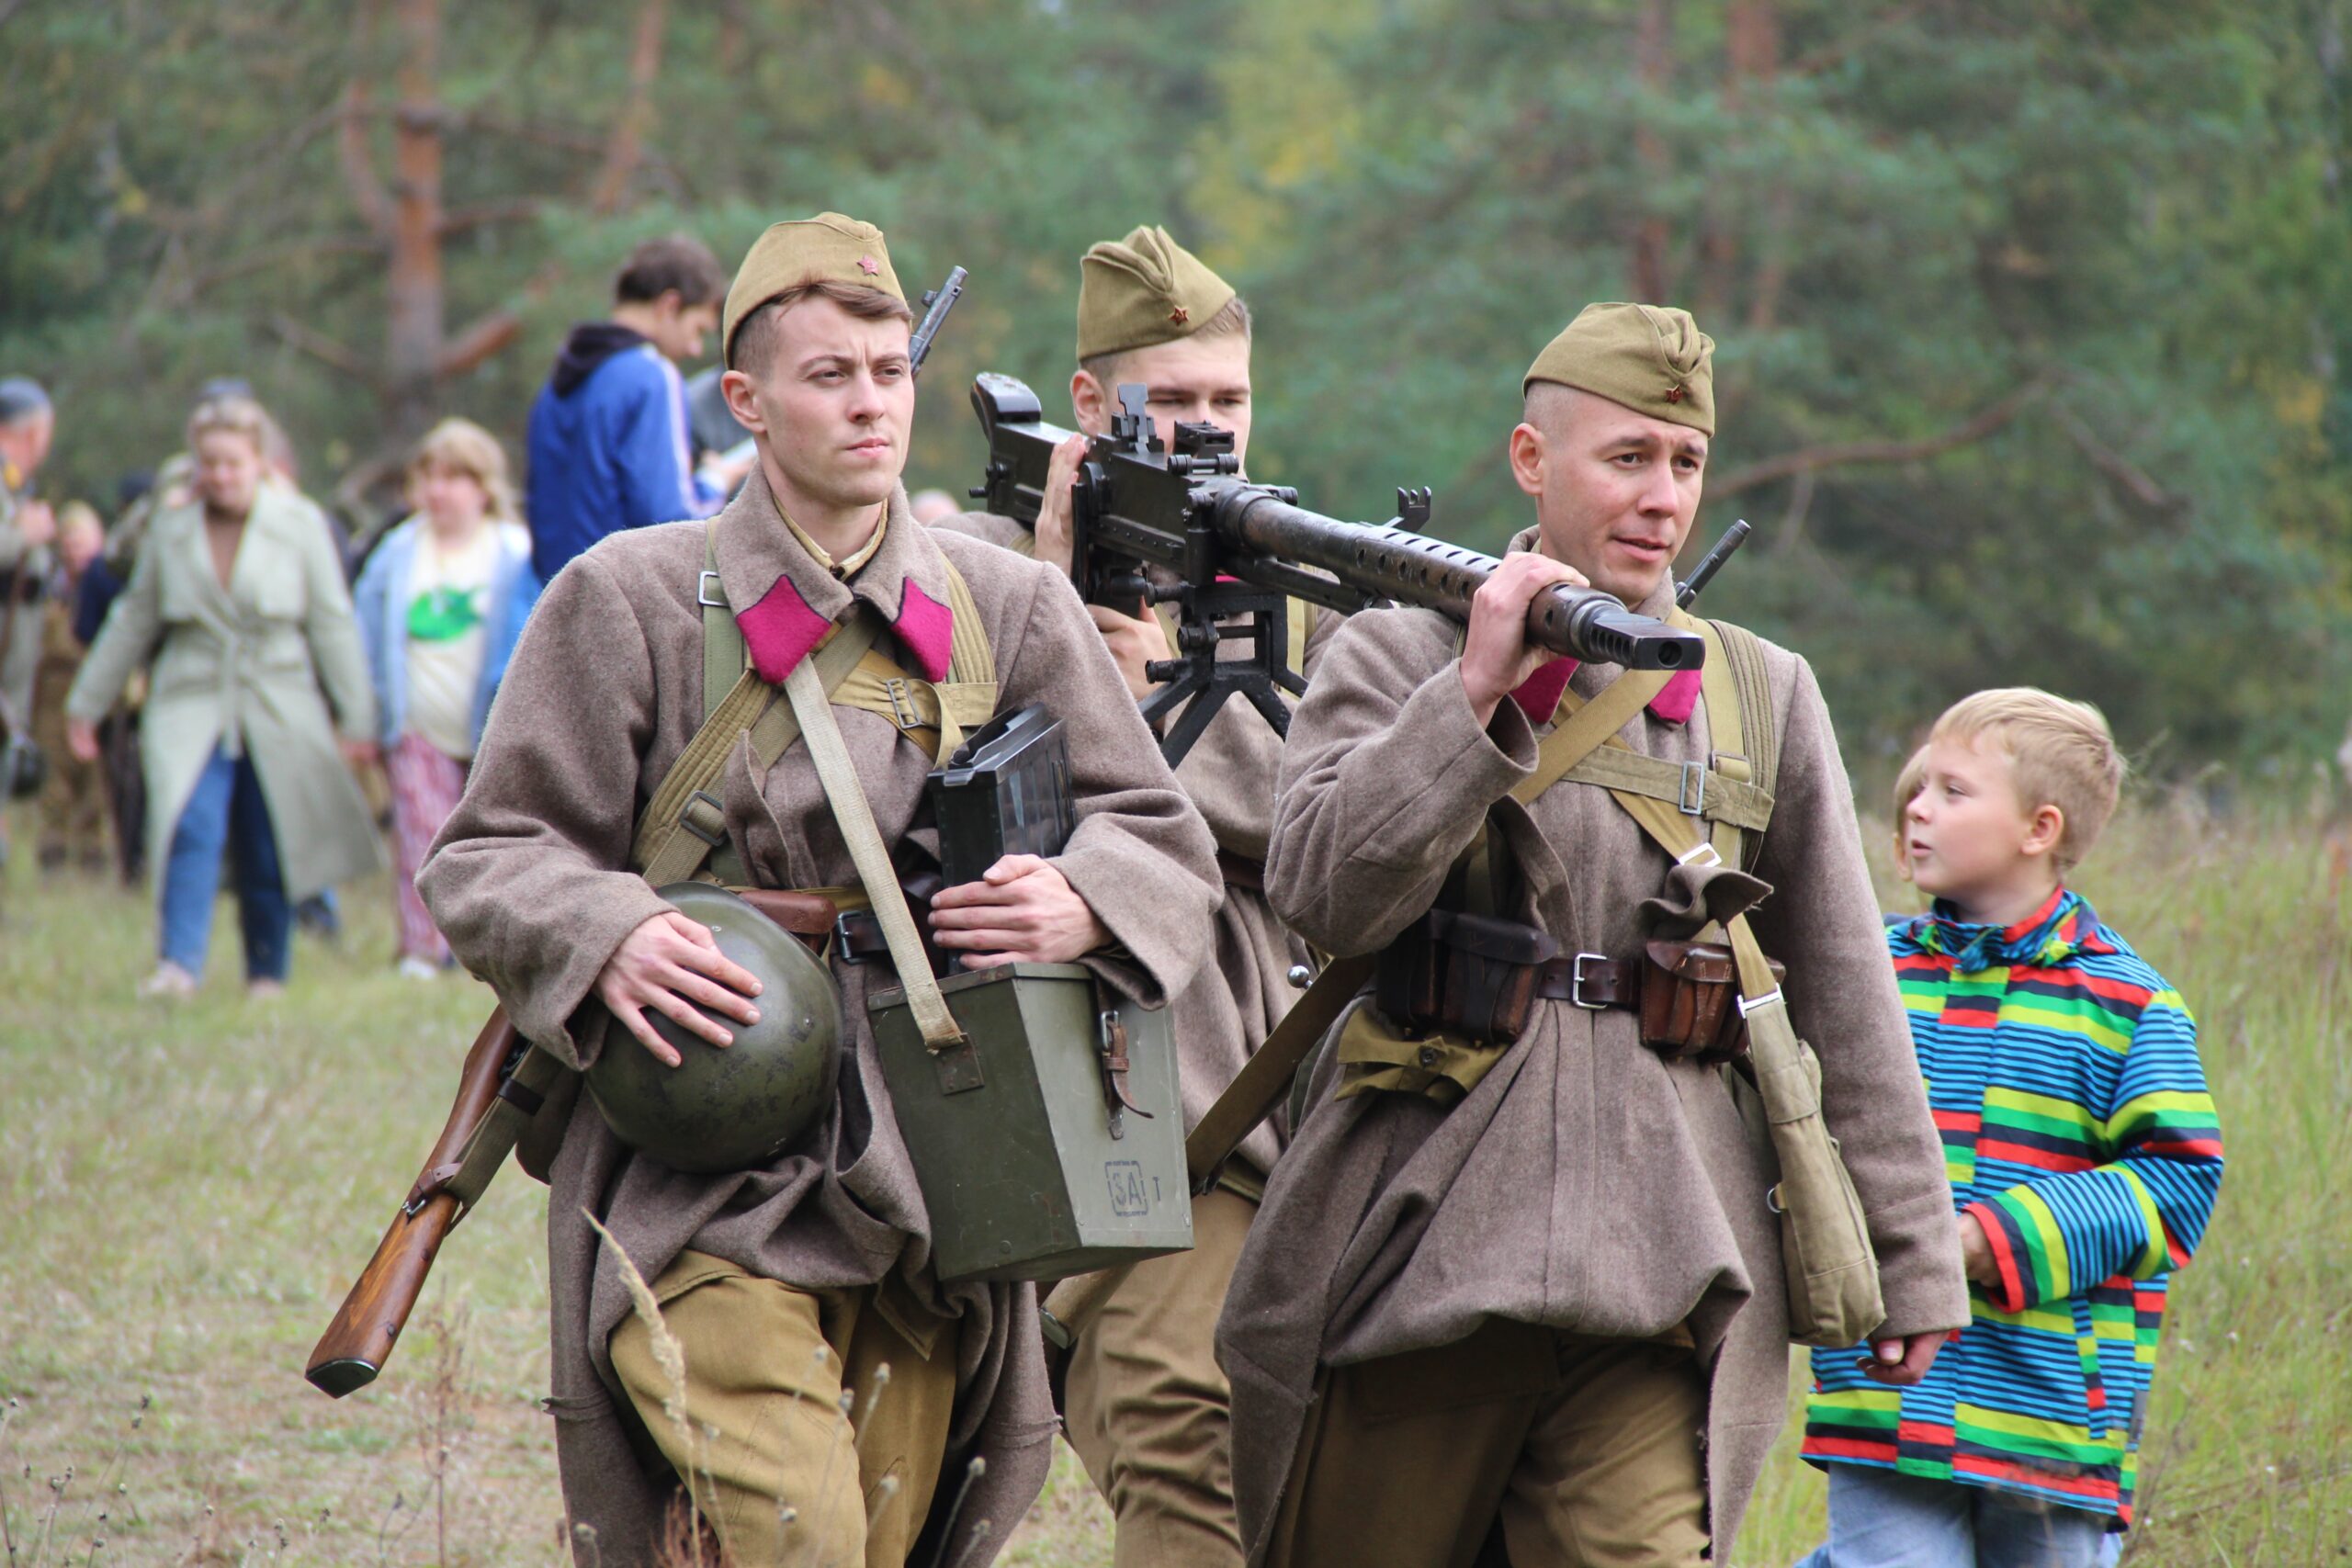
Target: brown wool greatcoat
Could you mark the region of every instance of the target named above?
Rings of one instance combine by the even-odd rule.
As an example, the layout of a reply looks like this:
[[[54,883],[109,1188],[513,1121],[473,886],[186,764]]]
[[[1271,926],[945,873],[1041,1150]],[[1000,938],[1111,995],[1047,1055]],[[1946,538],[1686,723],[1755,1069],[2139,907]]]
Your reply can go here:
[[[1228,874],[1224,902],[1217,911],[1211,958],[1170,1006],[1179,1054],[1186,1130],[1190,1132],[1298,998],[1287,972],[1308,955],[1274,914],[1257,872],[1266,858],[1283,739],[1250,705],[1238,699],[1227,702],[1178,766],[1174,775],[1209,823]],[[979,537],[1025,555],[1035,551],[1032,531],[1012,519],[991,513],[967,513],[939,520],[933,528]],[[1283,1142],[1285,1118],[1278,1113],[1253,1131],[1237,1155],[1261,1175],[1271,1169]],[[1315,606],[1298,668],[1311,679],[1344,617]]]
[[[1593,1335],[1643,1338],[1686,1325],[1710,1373],[1706,1444],[1715,1560],[1727,1561],[1743,1510],[1783,1416],[1789,1367],[1781,1262],[1764,1168],[1718,1070],[1667,1062],[1639,1044],[1634,1015],[1538,1000],[1531,1027],[1457,1107],[1394,1092],[1333,1100],[1334,1064],[1318,1068],[1309,1111],[1274,1175],[1220,1319],[1219,1358],[1232,1382],[1237,1505],[1252,1562],[1262,1561],[1319,1368],[1453,1342],[1491,1314]],[[1340,955],[1375,950],[1426,908],[1489,807],[1529,879],[1532,919],[1571,953],[1634,955],[1640,903],[1665,891],[1668,860],[1602,789],[1563,783],[1521,809],[1507,793],[1534,767],[1538,733],[1511,699],[1481,728],[1458,680],[1459,626],[1428,611],[1386,609],[1352,617],[1299,710],[1284,756],[1268,870],[1276,908],[1303,937]],[[1862,859],[1848,783],[1826,710],[1804,660],[1769,644],[1764,652],[1782,749],[1774,813],[1755,870],[1775,891],[1750,919],[1766,951],[1787,964],[1791,1015],[1823,1063],[1826,1118],[1853,1175],[1879,1256],[1891,1336],[1962,1325],[1970,1316],[1943,1169]],[[1704,707],[1679,726],[1645,711],[1621,732],[1634,750],[1679,763],[1709,755]],[[1589,697],[1619,671],[1588,666],[1572,683]],[[1668,609],[1664,588],[1645,613]]]
[[[688,1176],[631,1156],[584,1099],[571,1115],[551,1170],[552,1409],[567,1508],[600,1542],[582,1562],[634,1562],[642,1557],[662,1492],[632,1454],[606,1342],[629,1308],[618,1269],[582,1215],[594,1209],[649,1280],[688,1247],[796,1286],[855,1288],[897,1275],[920,1301],[963,1322],[936,1352],[959,1357],[960,1394],[940,1499],[953,1500],[968,1456],[989,1461],[965,1505],[951,1563],[989,1561],[1043,1485],[1054,1428],[1032,1286],[939,1285],[930,1270],[925,1213],[866,1024],[867,987],[896,983],[886,965],[835,965],[849,1036],[836,1102],[817,1133],[768,1167],[729,1176]],[[492,985],[524,1034],[583,1066],[602,1049],[641,1049],[590,999],[594,977],[629,931],[666,907],[625,866],[636,817],[701,722],[703,635],[696,598],[705,526],[685,522],[613,535],[550,582],[515,652],[463,796],[418,884],[458,958]],[[922,529],[894,495],[884,545],[845,585],[793,542],[758,474],[712,525],[719,578],[762,674],[779,680],[820,631],[865,600],[895,629],[876,645],[915,672],[940,679],[947,664],[944,563],[951,558],[967,583],[993,646],[1001,711],[1043,700],[1065,724],[1080,824],[1057,866],[1103,922],[1120,953],[1088,961],[1114,985],[1154,1006],[1184,985],[1203,958],[1217,890],[1210,836],[1168,771],[1074,592],[1057,573],[1008,553]],[[845,885],[855,874],[800,741],[761,778],[747,741],[739,741],[717,786],[733,843],[763,886]],[[886,840],[932,838],[917,816],[932,760],[877,715],[837,707],[838,722]],[[986,1542],[971,1551],[971,1525],[991,1520]]]

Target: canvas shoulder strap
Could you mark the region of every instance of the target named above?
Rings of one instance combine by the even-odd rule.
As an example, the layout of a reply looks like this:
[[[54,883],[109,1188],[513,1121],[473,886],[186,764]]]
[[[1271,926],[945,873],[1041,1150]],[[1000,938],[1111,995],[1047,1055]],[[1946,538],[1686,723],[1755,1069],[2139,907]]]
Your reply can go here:
[[[1678,762],[1638,752],[1614,738],[1577,761],[1562,778],[1660,803],[1688,818],[1706,823],[1718,854],[1725,861],[1753,865],[1771,815],[1780,751],[1760,646],[1754,635],[1731,624],[1691,620],[1677,611],[1669,618],[1673,625],[1700,633],[1708,651],[1702,673],[1702,698],[1708,713],[1711,755],[1704,761]]]

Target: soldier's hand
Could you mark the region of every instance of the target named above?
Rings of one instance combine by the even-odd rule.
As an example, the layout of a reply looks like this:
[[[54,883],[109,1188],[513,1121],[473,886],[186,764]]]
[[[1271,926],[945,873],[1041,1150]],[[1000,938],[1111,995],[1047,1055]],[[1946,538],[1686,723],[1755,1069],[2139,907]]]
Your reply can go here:
[[[100,743],[96,725],[86,720],[68,719],[65,729],[67,750],[75,761],[85,764],[96,762],[100,753]]]
[[[1490,722],[1500,701],[1556,655],[1527,639],[1528,609],[1535,595],[1555,584],[1589,586],[1579,571],[1532,550],[1510,555],[1474,596],[1466,640],[1459,665],[1464,690],[1481,726]]]
[[[27,547],[37,547],[48,545],[55,538],[57,531],[53,513],[49,503],[40,500],[25,502],[18,510],[12,522]]]
[[[1885,1385],[1901,1387],[1917,1385],[1924,1380],[1939,1348],[1949,1336],[1948,1331],[1937,1330],[1899,1338],[1891,1338],[1871,1342],[1872,1355],[1856,1362],[1867,1379]]]
[[[1157,684],[1146,673],[1149,661],[1168,660],[1171,655],[1163,627],[1157,616],[1148,613],[1140,618],[1131,617],[1105,605],[1088,605],[1088,610],[1137,702],[1150,695]]]
[[[1071,961],[1109,942],[1109,932],[1057,869],[1037,856],[1006,855],[988,870],[981,880],[942,890],[932,901],[930,920],[938,946],[963,953],[968,966],[976,969],[1008,963],[1057,963]]]
[[[1050,459],[1039,517],[1035,525],[1035,558],[1053,566],[1065,576],[1070,575],[1074,554],[1071,492],[1088,449],[1088,436],[1075,433],[1057,446]]]
[[[741,1025],[754,1024],[761,1015],[750,998],[759,994],[761,984],[751,973],[724,956],[708,929],[672,909],[648,919],[629,933],[598,974],[594,993],[656,1058],[673,1067],[683,1060],[678,1052],[656,1032],[649,1013],[664,1015],[688,1032],[721,1048],[732,1043],[729,1031],[692,1005],[697,1003]]]

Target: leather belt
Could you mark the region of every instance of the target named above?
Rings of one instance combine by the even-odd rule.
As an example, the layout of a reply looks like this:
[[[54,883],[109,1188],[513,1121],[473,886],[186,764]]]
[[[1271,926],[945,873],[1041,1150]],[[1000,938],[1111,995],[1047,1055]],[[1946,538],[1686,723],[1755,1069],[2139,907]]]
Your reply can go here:
[[[844,912],[835,921],[834,932],[839,954],[846,963],[860,964],[888,956],[888,944],[878,917],[871,909]]]
[[[1616,1009],[1639,1011],[1644,968],[1640,960],[1611,960],[1601,954],[1586,953],[1558,957],[1538,966],[1536,995],[1544,998],[1565,1000],[1589,1010]]]

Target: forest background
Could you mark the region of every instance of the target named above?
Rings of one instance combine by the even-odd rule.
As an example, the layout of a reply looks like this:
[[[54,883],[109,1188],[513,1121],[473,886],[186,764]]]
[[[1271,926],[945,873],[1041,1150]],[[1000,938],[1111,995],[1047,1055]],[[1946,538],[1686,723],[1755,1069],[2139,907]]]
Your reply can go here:
[[[43,494],[108,502],[120,474],[161,462],[205,378],[243,374],[292,429],[311,490],[373,523],[406,443],[444,412],[481,419],[517,451],[525,412],[568,322],[604,312],[614,264],[635,240],[684,228],[731,262],[766,221],[834,207],[880,222],[910,285],[966,265],[973,283],[927,371],[910,484],[967,487],[983,457],[964,392],[978,369],[1018,373],[1061,408],[1080,253],[1140,221],[1163,222],[1239,285],[1259,315],[1254,475],[1295,485],[1318,511],[1377,522],[1401,483],[1436,487],[1436,532],[1492,550],[1527,517],[1500,457],[1524,364],[1583,301],[1624,297],[1687,305],[1715,337],[1721,420],[1701,535],[1748,515],[1760,534],[1711,602],[1813,658],[1858,758],[1885,760],[1947,699],[1981,684],[2033,682],[2100,701],[2143,766],[2175,774],[2214,761],[2304,781],[2343,736],[2352,683],[2352,219],[2346,215],[2346,0],[531,0],[467,7],[420,0],[0,0],[0,370],[44,379],[62,416]]]

